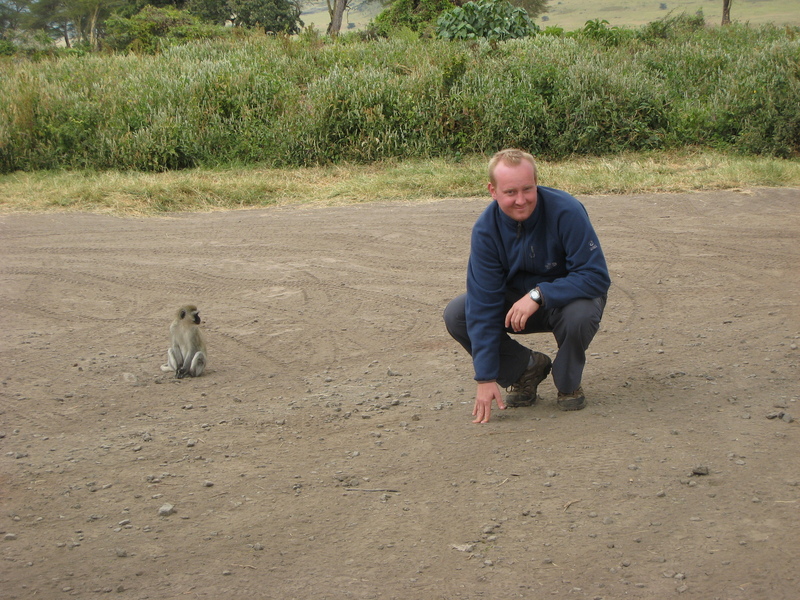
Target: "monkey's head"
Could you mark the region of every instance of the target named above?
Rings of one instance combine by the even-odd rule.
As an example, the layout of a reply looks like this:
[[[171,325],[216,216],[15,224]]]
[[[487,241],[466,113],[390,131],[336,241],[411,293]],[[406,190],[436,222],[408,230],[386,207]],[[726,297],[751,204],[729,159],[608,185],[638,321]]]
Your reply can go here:
[[[197,307],[193,305],[187,305],[180,308],[176,316],[180,321],[185,319],[196,324],[200,324],[201,321]]]

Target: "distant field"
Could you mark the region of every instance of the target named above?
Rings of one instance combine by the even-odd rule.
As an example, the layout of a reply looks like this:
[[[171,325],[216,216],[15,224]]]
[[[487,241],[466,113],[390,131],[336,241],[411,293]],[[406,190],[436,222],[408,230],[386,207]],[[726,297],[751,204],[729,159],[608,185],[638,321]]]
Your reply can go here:
[[[551,0],[549,12],[535,20],[541,26],[558,26],[570,31],[582,27],[586,21],[598,18],[607,20],[612,26],[638,26],[664,17],[670,13],[677,14],[684,12],[693,14],[702,9],[708,24],[721,24],[722,0],[613,0]],[[755,24],[774,23],[780,25],[800,25],[800,8],[798,0],[733,0],[731,11],[731,20]],[[346,12],[342,31],[348,28],[363,29],[383,8],[380,2],[366,2],[354,0],[352,9]],[[305,1],[302,17],[306,25],[313,24],[316,28],[324,31],[329,21],[325,0]]]
[[[607,20],[612,26],[636,26],[660,19],[670,13],[679,14],[683,12],[693,14],[702,9],[707,22],[711,24],[720,24],[722,15],[722,0],[666,0],[662,2],[654,0],[550,0],[551,9],[545,16],[550,19],[543,21],[541,17],[536,21],[541,25],[556,25],[568,30],[576,29],[583,26],[587,20],[598,18]],[[798,0],[734,0],[731,7],[731,20],[756,24],[768,23],[800,25],[800,8]]]

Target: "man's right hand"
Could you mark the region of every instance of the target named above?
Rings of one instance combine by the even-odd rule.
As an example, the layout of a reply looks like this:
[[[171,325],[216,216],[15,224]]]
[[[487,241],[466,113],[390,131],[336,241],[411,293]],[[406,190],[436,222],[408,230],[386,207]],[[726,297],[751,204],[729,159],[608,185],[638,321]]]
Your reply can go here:
[[[476,417],[473,423],[485,423],[490,420],[492,403],[496,399],[499,410],[504,410],[506,407],[503,401],[501,390],[496,381],[478,382],[475,404],[472,415]]]

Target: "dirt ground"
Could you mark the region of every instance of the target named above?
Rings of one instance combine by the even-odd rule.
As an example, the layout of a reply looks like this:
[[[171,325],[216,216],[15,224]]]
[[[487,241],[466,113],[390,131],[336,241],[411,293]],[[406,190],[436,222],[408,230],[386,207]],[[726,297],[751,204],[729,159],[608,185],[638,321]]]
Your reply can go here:
[[[83,214],[1,215],[0,225],[0,598],[418,599],[599,598],[796,599],[800,586],[800,421],[798,371],[800,328],[800,189],[758,189],[681,195],[583,197],[607,255],[614,285],[583,379],[590,405],[579,413],[559,413],[551,379],[541,385],[538,406],[496,412],[488,425],[470,423],[474,389],[470,360],[444,330],[440,312],[463,289],[470,229],[487,200],[445,200],[426,203],[279,208],[144,219]],[[186,301],[201,307],[210,363],[203,377],[178,380],[162,372],[173,312]],[[535,349],[555,353],[552,335],[525,337]]]

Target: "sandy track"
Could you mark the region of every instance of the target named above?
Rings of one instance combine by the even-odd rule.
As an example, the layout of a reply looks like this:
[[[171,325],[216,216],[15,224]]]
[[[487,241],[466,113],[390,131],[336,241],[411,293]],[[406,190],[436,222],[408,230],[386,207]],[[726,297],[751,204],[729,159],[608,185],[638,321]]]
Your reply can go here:
[[[759,189],[745,192],[583,198],[602,240],[614,283],[584,381],[591,405],[579,413],[558,413],[550,379],[541,386],[542,405],[497,413],[489,425],[471,425],[473,384],[470,361],[444,331],[440,314],[449,299],[463,290],[470,227],[487,201],[463,200],[318,208],[287,208],[135,219],[80,214],[0,215],[0,506],[0,598],[118,597],[123,598],[640,598],[795,599],[798,587],[800,472],[798,405],[800,189]],[[209,349],[209,372],[201,378],[177,381],[161,373],[172,312],[187,300],[200,306]],[[550,335],[525,338],[537,350],[555,351]],[[709,475],[691,475],[694,467],[708,467]],[[158,516],[168,502],[176,513]]]

